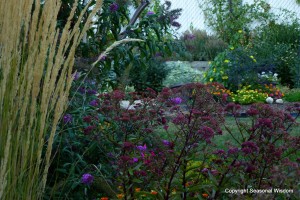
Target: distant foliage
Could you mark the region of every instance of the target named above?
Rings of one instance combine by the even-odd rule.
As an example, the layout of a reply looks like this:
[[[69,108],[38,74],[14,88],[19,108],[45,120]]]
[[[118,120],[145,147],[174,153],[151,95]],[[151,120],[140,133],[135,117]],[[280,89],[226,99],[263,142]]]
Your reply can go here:
[[[171,62],[167,62],[166,64],[166,68],[169,72],[165,79],[163,81],[163,85],[166,87],[170,87],[183,84],[195,82],[203,82],[203,72],[200,71],[193,68],[192,67],[188,62],[176,61],[178,62],[173,61]]]
[[[202,6],[205,16],[206,22],[211,29],[216,32],[219,37],[224,41],[229,44],[234,45],[242,41],[246,46],[251,38],[250,32],[252,28],[250,28],[254,21],[256,22],[256,25],[264,24],[270,17],[270,5],[264,1],[255,1],[252,3],[245,3],[241,0],[232,0],[228,1],[220,0],[205,0],[201,6]],[[242,38],[237,34],[239,30],[245,31]]]
[[[300,62],[299,58],[300,42],[300,24],[296,19],[291,22],[279,23],[273,22],[268,25],[261,27],[261,29],[258,29],[257,35],[254,39],[252,47],[257,54],[258,58],[266,60],[266,62],[272,62],[276,66],[276,70],[279,75],[280,80],[282,85],[287,85],[290,87],[299,87],[300,75]]]
[[[195,29],[191,29],[190,31],[186,31],[180,38],[186,46],[187,50],[191,55],[192,56],[192,60],[199,61],[209,61],[214,59],[218,53],[224,51],[227,46],[224,42],[213,35],[208,35],[206,31]]]

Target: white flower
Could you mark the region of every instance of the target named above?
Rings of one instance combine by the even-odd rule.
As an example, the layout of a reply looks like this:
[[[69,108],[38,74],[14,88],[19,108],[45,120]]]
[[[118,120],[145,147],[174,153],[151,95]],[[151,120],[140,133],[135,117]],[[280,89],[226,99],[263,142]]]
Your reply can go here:
[[[120,101],[120,107],[123,109],[128,109],[129,105],[130,107],[130,102],[126,100],[127,101]]]
[[[140,100],[136,100],[132,103],[134,104],[130,104],[130,101],[126,100],[122,100],[124,101],[120,101],[120,106],[122,109],[129,110],[135,110],[135,106],[142,105],[143,105],[143,102]]]
[[[268,97],[267,99],[266,97],[266,102],[270,104],[272,104],[274,100],[272,97]]]
[[[279,104],[282,104],[283,102],[283,100],[281,99],[277,99],[275,102]]]

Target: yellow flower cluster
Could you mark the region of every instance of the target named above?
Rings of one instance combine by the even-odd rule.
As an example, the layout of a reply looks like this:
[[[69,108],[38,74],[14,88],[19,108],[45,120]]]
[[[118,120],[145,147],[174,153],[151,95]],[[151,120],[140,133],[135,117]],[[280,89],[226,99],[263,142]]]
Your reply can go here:
[[[241,104],[249,104],[259,102],[264,102],[268,95],[267,93],[263,93],[256,89],[255,90],[251,89],[250,90],[251,85],[243,87],[241,90],[237,90],[237,93],[232,95],[232,100],[233,102],[237,102]]]

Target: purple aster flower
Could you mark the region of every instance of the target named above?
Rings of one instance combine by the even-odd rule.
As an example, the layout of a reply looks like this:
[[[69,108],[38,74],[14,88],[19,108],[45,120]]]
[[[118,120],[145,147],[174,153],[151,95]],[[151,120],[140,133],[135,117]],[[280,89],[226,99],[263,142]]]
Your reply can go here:
[[[175,97],[177,98],[173,98],[172,97],[171,102],[176,105],[181,103],[182,101],[183,100],[179,97]]]
[[[139,145],[141,146],[137,146],[137,149],[140,151],[146,151],[147,147],[145,143],[143,146]]]
[[[67,114],[63,117],[63,121],[65,124],[73,122],[72,121],[72,115],[71,114]]]
[[[148,11],[150,12],[147,12],[147,16],[153,15],[156,14],[152,11]]]
[[[135,163],[138,162],[138,158],[133,158],[133,162]]]
[[[81,179],[81,183],[86,184],[84,185],[89,185],[94,181],[94,177],[90,174],[86,173],[88,174],[83,174],[82,178]]]
[[[110,6],[110,11],[112,12],[116,12],[118,10],[119,6],[117,3],[112,3]]]
[[[98,101],[96,100],[92,100],[89,104],[92,106],[97,107],[98,105]]]

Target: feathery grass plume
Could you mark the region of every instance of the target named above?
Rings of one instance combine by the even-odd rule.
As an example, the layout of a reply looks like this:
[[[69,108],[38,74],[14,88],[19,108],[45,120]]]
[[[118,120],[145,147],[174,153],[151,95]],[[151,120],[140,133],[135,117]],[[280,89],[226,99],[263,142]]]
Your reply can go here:
[[[118,46],[124,43],[133,42],[143,42],[144,40],[139,39],[125,38],[127,39],[123,39],[119,41],[116,41],[102,53],[101,54],[98,58],[92,65],[93,66],[94,66],[104,57],[112,50]]]
[[[92,18],[101,7],[103,0],[98,0],[82,28],[79,28],[89,4],[85,7],[72,29],[71,25],[77,5],[76,0],[66,25],[62,31],[57,29],[57,17],[61,4],[61,0],[44,1],[40,0],[11,0],[0,4],[0,199],[41,199],[44,191],[49,166],[53,140],[57,125],[66,107],[68,95],[72,80],[72,69],[74,62],[75,49],[92,22]]]

